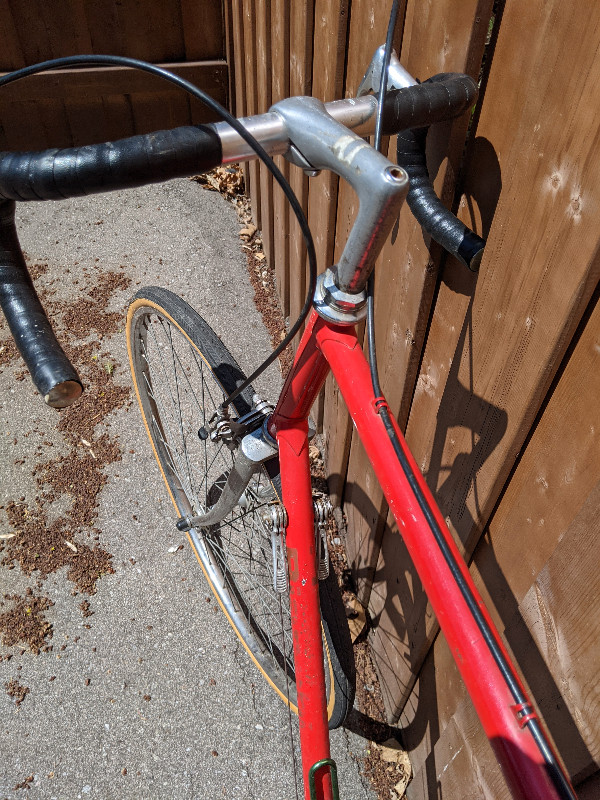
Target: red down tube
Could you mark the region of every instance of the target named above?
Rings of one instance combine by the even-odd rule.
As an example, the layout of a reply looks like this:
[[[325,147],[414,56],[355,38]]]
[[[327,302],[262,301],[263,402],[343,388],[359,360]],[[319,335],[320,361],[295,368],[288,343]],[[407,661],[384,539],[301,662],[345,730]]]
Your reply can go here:
[[[555,758],[514,668],[470,575],[469,571],[393,418],[393,424],[405,459],[414,475],[441,532],[449,559],[445,557],[396,453],[377,408],[386,401],[374,397],[369,368],[353,328],[331,325],[312,312],[295,361],[270,424],[270,432],[288,440],[285,430],[302,426],[328,372],[331,367],[359,435],[372,464],[414,564],[514,798],[521,800],[559,800],[576,795],[561,771],[564,790],[558,791],[550,777],[542,749]],[[292,519],[299,501],[293,490],[300,453],[292,454],[294,448],[285,445],[281,464],[284,502]],[[449,561],[458,572],[509,669],[513,686],[511,690],[452,572]],[[320,712],[303,724],[312,762],[327,757],[322,738]],[[519,705],[514,698],[514,687],[528,701]],[[304,634],[300,629],[298,645],[300,651],[308,652],[301,640]],[[531,728],[534,723],[540,733],[536,744]],[[299,695],[301,735],[302,740],[302,702]],[[307,510],[307,497],[299,504]],[[314,739],[315,724],[321,731]],[[304,521],[305,535],[309,524]],[[290,502],[286,501],[286,485]]]

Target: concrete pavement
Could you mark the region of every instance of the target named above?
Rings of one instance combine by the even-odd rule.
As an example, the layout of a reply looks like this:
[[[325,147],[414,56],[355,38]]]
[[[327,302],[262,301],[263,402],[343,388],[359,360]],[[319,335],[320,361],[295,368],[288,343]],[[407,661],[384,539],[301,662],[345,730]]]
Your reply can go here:
[[[35,655],[23,644],[0,647],[0,798],[71,800],[77,798],[160,800],[217,798],[275,800],[294,798],[287,711],[257,672],[210,595],[206,582],[189,547],[170,552],[185,538],[174,529],[172,509],[149,448],[136,405],[125,402],[95,427],[94,437],[106,433],[120,447],[121,459],[104,468],[109,480],[99,495],[97,544],[112,555],[114,574],[102,575],[94,595],[76,594],[65,567],[37,583],[38,576],[0,565],[1,594],[24,596],[28,587],[55,603],[44,614],[53,627],[52,650]],[[129,296],[141,285],[162,285],[183,296],[220,333],[246,372],[269,352],[268,339],[252,300],[234,210],[217,194],[184,180],[144,189],[65,202],[22,205],[17,214],[22,244],[32,262],[44,265],[39,281],[59,318],[110,271],[131,278],[129,290],[115,289],[108,301],[108,311],[122,312]],[[29,379],[16,380],[23,368],[19,360],[9,360],[0,373],[0,532],[14,532],[6,513],[8,501],[21,499],[32,509],[41,490],[32,471],[42,461],[71,452],[57,426],[60,416],[35,396]],[[339,766],[341,796],[347,800],[366,800],[375,796],[361,776],[355,756],[363,754],[365,742],[343,730],[335,732],[331,742]],[[112,335],[105,334],[90,357],[103,362],[117,386],[129,386],[123,318]],[[264,396],[275,396],[280,381],[276,366],[256,386]],[[68,509],[69,495],[47,503],[48,526]],[[12,681],[29,690],[20,704],[2,688]],[[12,606],[5,600],[0,615]],[[100,338],[93,332],[86,342]]]

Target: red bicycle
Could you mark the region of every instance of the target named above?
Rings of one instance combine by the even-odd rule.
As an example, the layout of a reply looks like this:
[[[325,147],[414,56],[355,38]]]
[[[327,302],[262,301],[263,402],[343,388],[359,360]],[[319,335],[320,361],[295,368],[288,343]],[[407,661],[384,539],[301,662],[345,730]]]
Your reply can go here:
[[[178,516],[177,527],[185,532],[231,625],[268,682],[299,715],[305,798],[338,798],[337,773],[329,751],[328,728],[341,725],[353,703],[354,667],[348,629],[336,579],[329,567],[324,527],[330,510],[327,500],[311,496],[308,414],[331,369],[515,799],[576,797],[430,492],[381,393],[375,363],[369,281],[376,258],[405,199],[428,231],[473,270],[478,266],[484,244],[436,201],[426,175],[422,128],[466,112],[475,102],[478,87],[465,75],[442,75],[418,84],[392,59],[388,46],[375,57],[365,82],[380,93],[325,105],[311,98],[290,98],[258,117],[168,131],[103,145],[37,154],[9,154],[0,162],[1,240],[4,256],[1,301],[7,320],[40,392],[52,406],[69,405],[81,392],[79,377],[58,344],[27,275],[14,229],[14,200],[54,198],[139,185],[260,156],[290,195],[270,156],[283,153],[309,174],[328,168],[350,183],[360,199],[360,210],[340,261],[318,277],[310,232],[296,200],[290,196],[306,239],[312,278],[304,311],[264,369],[306,324],[292,368],[274,408],[257,396],[246,378],[218,337],[192,308],[164,288],[145,288],[133,298],[127,318],[127,337],[133,380],[146,429]],[[1,84],[40,70],[88,63],[137,67],[162,76],[218,107],[188,83],[158,68],[132,59],[90,56],[55,60],[5,76]],[[398,164],[392,164],[376,149],[382,134],[399,134]],[[355,326],[367,316],[372,358],[367,363]],[[375,132],[376,148],[361,138]]]

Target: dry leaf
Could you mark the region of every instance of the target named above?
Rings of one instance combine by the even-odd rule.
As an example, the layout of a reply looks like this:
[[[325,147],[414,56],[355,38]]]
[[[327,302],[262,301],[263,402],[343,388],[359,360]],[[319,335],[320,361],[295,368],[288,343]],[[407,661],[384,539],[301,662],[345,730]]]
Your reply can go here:
[[[409,774],[403,776],[394,786],[394,790],[397,794],[399,798],[402,798],[410,781],[411,775]]]
[[[377,745],[382,760],[389,763],[401,764],[403,766],[407,766],[410,770],[410,761],[407,753],[396,740],[392,738],[381,744]]]
[[[412,775],[412,767],[408,753],[400,747],[399,743],[394,739],[390,739],[382,744],[373,745],[383,761],[391,765],[400,776],[398,781],[394,786],[394,790],[399,798],[403,797]]]

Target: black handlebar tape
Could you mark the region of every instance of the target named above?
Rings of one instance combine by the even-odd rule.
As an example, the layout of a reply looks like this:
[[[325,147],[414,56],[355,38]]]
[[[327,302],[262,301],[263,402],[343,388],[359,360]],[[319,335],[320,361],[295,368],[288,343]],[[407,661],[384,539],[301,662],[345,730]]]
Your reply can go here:
[[[15,201],[0,201],[0,304],[15,342],[30,372],[33,382],[48,404],[59,407],[69,404],[80,395],[82,385],[77,373],[58,342],[36,292],[26,266],[17,235],[15,223]]]
[[[221,164],[222,154],[219,136],[211,126],[186,126],[171,130],[161,131],[100,144],[64,149],[51,149],[41,152],[0,153],[0,198],[12,200],[53,200],[127,188],[131,188],[206,171]]]
[[[478,271],[486,242],[462,223],[436,196],[427,170],[425,144],[428,127],[420,127],[424,118],[427,125],[434,122],[449,119],[462,113],[472,106],[477,96],[477,87],[470,77],[459,75],[440,75],[432,78],[417,87],[399,91],[414,91],[415,104],[411,128],[397,134],[397,163],[407,171],[410,180],[407,201],[412,213],[423,228],[431,237],[473,271]],[[424,117],[421,110],[424,103],[429,105],[430,110]]]
[[[392,135],[402,130],[424,127],[460,116],[475,104],[478,94],[477,83],[467,75],[456,73],[443,73],[432,77],[422,83],[402,89],[388,91],[384,100],[383,117],[383,133]]]
[[[409,177],[409,189],[406,200],[414,216],[426,232],[449,252],[456,257],[472,271],[478,271],[486,241],[480,237],[464,225],[440,200],[435,193],[427,169],[425,149],[426,128],[399,132],[397,139],[397,164],[404,168]]]

